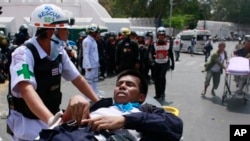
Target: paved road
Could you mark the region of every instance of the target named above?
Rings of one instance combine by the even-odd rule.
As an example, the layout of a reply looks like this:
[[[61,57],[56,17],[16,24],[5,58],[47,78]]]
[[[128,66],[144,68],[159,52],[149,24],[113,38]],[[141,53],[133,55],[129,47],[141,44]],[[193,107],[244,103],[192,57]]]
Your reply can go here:
[[[228,101],[224,104],[221,103],[221,97],[223,93],[224,84],[224,80],[225,76],[221,76],[221,82],[219,87],[216,91],[216,95],[214,98],[210,93],[211,87],[208,88],[208,92],[205,98],[202,98],[200,95],[203,88],[205,73],[201,73],[204,63],[204,55],[196,55],[192,58],[189,54],[181,53],[180,61],[176,63],[176,67],[175,71],[167,73],[166,100],[168,105],[174,106],[178,108],[180,112],[179,116],[183,119],[184,125],[184,134],[183,132],[184,141],[229,141],[229,124],[249,124],[250,114],[249,102],[244,105],[242,99],[235,98]],[[62,88],[64,93],[62,105],[63,109],[67,104],[69,97],[75,94],[80,94],[69,82],[62,81]],[[112,96],[113,88],[115,84],[115,78],[110,78],[99,83],[99,87],[106,97]],[[4,85],[0,85],[0,112],[1,112],[7,109],[6,98],[5,100],[6,88],[6,84]],[[9,139],[5,132],[5,121],[3,118],[0,122],[0,136],[5,140],[9,140]],[[236,43],[234,42],[227,42],[227,50],[230,54]],[[149,96],[152,97],[154,96],[154,86],[150,84],[149,89]],[[216,48],[217,44],[215,44],[213,48]],[[232,86],[232,90],[236,88]]]

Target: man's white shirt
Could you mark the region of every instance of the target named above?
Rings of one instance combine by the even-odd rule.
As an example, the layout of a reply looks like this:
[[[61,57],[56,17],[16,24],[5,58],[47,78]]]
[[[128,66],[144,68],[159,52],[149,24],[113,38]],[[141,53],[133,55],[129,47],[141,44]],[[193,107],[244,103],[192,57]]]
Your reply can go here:
[[[95,40],[92,36],[89,35],[83,40],[82,44],[83,56],[83,60],[82,64],[83,68],[87,69],[88,68],[97,68],[101,65],[99,65],[99,60],[98,49],[97,44]]]

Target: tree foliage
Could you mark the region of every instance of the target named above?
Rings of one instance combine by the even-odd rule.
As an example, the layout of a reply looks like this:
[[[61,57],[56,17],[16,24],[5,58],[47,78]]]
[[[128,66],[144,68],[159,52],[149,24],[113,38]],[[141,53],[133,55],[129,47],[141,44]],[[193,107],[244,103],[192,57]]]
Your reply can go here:
[[[116,18],[117,17],[121,18],[136,17],[145,17],[154,18],[159,22],[158,25],[162,25],[168,26],[170,14],[170,4],[169,0],[99,0],[100,3],[105,7],[112,17]],[[173,27],[179,28],[192,27],[190,28],[195,27],[194,22],[195,24],[200,17],[200,13],[196,11],[199,10],[198,6],[198,1],[196,0],[173,0],[174,3],[173,8]]]
[[[173,27],[180,28],[192,28],[196,27],[197,20],[207,20],[226,21],[240,23],[250,23],[250,18],[248,18],[248,13],[250,13],[250,0],[173,0],[173,11],[172,22]],[[117,17],[121,18],[136,17],[144,17],[155,18],[160,21],[162,21],[165,26],[169,25],[170,4],[170,0],[99,0],[100,3],[105,7],[112,17],[117,18]]]
[[[250,1],[248,0],[212,0],[211,2],[213,6],[214,13],[211,17],[211,19],[218,20],[228,21],[238,23],[248,24],[250,23],[250,19],[248,15],[248,14],[250,11]]]

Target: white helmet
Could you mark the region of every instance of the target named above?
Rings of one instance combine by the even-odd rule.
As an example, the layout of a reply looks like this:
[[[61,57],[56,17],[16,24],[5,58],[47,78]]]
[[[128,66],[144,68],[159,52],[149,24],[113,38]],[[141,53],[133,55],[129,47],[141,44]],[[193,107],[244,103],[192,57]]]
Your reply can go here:
[[[160,27],[158,28],[157,29],[157,35],[161,34],[166,35],[166,29],[164,27]]]
[[[99,26],[95,24],[92,24],[88,26],[87,31],[90,32],[99,32],[100,31]]]
[[[36,9],[32,12],[30,21],[30,25],[35,27],[52,28],[66,28],[68,27],[69,19],[64,11],[59,7],[53,4],[43,4],[39,6],[35,8]]]

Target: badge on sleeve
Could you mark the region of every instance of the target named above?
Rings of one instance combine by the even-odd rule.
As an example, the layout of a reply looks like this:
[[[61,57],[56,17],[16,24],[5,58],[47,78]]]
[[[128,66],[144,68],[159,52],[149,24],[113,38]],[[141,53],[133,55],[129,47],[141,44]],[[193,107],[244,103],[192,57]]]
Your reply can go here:
[[[23,75],[24,79],[31,79],[29,78],[34,77],[34,73],[29,70],[29,65],[27,64],[22,64],[22,68],[21,69],[17,71],[17,74],[18,76]]]

